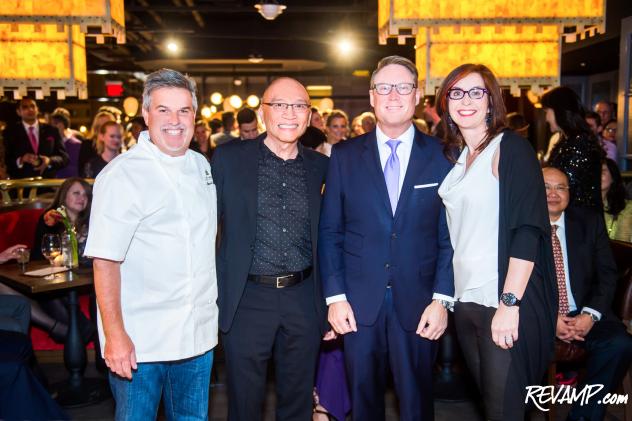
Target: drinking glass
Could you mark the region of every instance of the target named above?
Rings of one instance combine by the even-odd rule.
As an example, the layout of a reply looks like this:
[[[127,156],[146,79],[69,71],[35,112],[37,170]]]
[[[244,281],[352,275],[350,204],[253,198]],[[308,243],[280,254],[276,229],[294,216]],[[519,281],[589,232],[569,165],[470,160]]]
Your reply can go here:
[[[56,234],[45,234],[42,239],[41,250],[44,257],[48,259],[51,266],[54,266],[54,262],[55,258],[61,254],[61,244],[60,237]]]
[[[25,247],[21,247],[16,250],[17,254],[16,259],[18,264],[20,264],[22,274],[26,273],[25,272],[26,266],[30,259],[30,249]]]

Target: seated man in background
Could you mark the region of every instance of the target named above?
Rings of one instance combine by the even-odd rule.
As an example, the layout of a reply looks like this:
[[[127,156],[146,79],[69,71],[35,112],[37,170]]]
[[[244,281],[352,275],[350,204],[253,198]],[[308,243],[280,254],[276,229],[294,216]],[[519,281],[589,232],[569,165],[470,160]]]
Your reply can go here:
[[[556,168],[544,168],[544,177],[549,215],[552,227],[552,237],[555,266],[558,283],[559,309],[556,333],[558,339],[567,342],[573,341],[586,350],[588,356],[586,373],[578,387],[580,393],[585,385],[604,385],[585,405],[580,405],[581,399],[575,402],[568,416],[568,420],[604,420],[606,406],[599,403],[607,392],[614,393],[622,380],[632,360],[632,337],[627,333],[623,324],[613,313],[612,306],[617,280],[617,269],[611,250],[602,214],[587,208],[569,208],[569,185],[567,176]]]

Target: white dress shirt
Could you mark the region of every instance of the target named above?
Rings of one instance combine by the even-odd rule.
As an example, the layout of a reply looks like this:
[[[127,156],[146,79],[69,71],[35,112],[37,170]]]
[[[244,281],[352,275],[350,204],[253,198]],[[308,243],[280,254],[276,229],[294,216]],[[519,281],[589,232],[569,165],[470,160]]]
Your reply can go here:
[[[89,234],[84,255],[121,262],[121,307],[125,329],[134,344],[138,362],[173,361],[201,355],[217,345],[218,318],[215,258],[216,217],[216,192],[209,165],[204,157],[189,150],[183,156],[172,157],[161,152],[149,139],[147,132],[142,132],[137,145],[124,154],[118,156],[100,173],[95,182]],[[100,316],[98,323],[102,349],[106,344]]]
[[[410,127],[403,133],[395,139],[389,137],[380,130],[379,123],[376,128],[376,133],[377,143],[380,160],[381,169],[384,170],[386,163],[391,153],[391,147],[386,143],[390,140],[400,140],[401,142],[395,151],[400,162],[400,173],[398,191],[398,198],[400,196],[406,172],[410,159],[415,133],[414,125],[411,123]],[[335,302],[346,301],[346,294],[339,294],[330,297],[326,297],[326,304],[329,305]],[[439,299],[449,301],[454,301],[453,297],[435,293],[432,299]]]
[[[551,221],[551,225],[557,225],[558,227],[556,232],[559,240],[563,256],[565,280],[569,308],[569,312],[577,311],[577,306],[573,296],[570,281],[570,274],[569,270],[567,249],[565,231],[565,214],[564,211],[557,221]],[[601,313],[598,311],[589,307],[583,307],[582,311],[590,313],[596,316],[599,321],[601,318]]]

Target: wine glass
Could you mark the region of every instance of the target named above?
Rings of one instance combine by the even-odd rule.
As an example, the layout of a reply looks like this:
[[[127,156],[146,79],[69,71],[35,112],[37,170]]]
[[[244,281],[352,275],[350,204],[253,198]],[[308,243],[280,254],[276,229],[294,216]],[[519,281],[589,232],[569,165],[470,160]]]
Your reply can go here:
[[[30,259],[30,249],[25,247],[21,247],[16,250],[16,259],[18,264],[20,264],[22,274],[26,273],[25,272],[26,266]]]
[[[48,259],[51,266],[54,266],[54,262],[55,258],[61,254],[61,244],[60,237],[56,234],[45,234],[42,239],[41,249],[42,255]]]

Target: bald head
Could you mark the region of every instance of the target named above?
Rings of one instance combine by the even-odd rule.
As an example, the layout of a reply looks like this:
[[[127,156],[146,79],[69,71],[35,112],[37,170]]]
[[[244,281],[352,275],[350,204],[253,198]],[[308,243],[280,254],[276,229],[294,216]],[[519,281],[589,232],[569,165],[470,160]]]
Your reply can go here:
[[[266,144],[270,147],[292,144],[296,144],[299,138],[305,131],[310,119],[310,111],[309,96],[303,85],[293,78],[283,77],[273,81],[264,92],[261,107],[259,111],[261,119],[265,123],[267,133]]]
[[[270,84],[264,92],[263,97],[263,102],[269,102],[275,95],[288,89],[297,91],[304,95],[305,102],[309,102],[309,95],[303,85],[295,79],[287,77],[280,77],[271,82]]]
[[[570,200],[569,183],[567,175],[559,169],[551,167],[547,167],[543,169],[543,175],[546,192],[549,217],[552,222],[557,221],[568,206]]]

